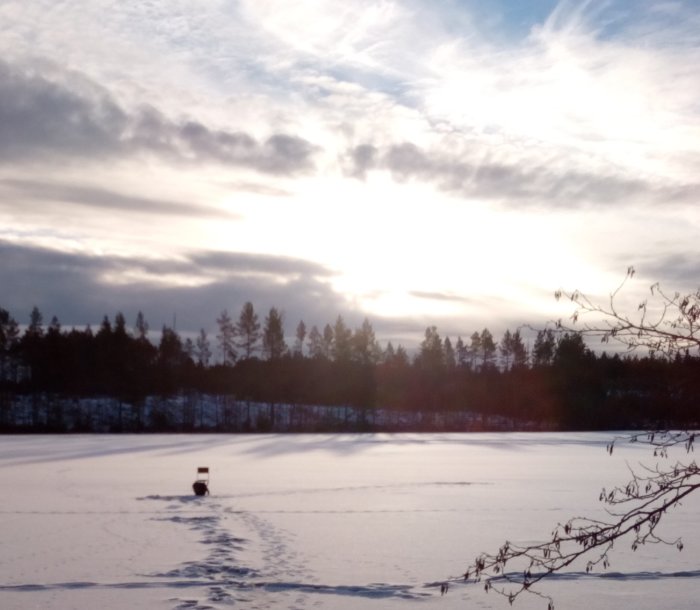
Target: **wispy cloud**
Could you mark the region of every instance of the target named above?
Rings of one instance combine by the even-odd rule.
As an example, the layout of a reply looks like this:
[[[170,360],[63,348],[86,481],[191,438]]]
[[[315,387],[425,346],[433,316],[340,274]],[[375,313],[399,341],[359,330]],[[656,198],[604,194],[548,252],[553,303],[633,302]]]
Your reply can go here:
[[[106,189],[70,183],[51,182],[23,179],[0,179],[0,193],[5,192],[0,202],[0,208],[16,207],[19,202],[29,202],[36,207],[58,203],[88,207],[96,211],[107,211],[149,214],[160,216],[166,215],[222,218],[230,220],[237,218],[234,214],[200,205],[156,199],[135,195],[130,195]]]
[[[346,154],[348,173],[352,176],[364,179],[370,170],[387,170],[398,180],[415,180],[435,183],[440,189],[469,198],[493,200],[508,205],[518,206],[524,204],[541,207],[572,208],[588,205],[594,206],[693,203],[700,193],[700,183],[680,183],[661,178],[641,178],[619,169],[616,174],[613,168],[596,173],[583,168],[542,165],[540,159],[524,160],[519,163],[502,163],[491,160],[480,160],[471,152],[445,152],[439,148],[424,150],[411,143],[400,143],[383,150],[369,144],[359,145]]]
[[[462,303],[471,301],[465,297],[447,293],[430,292],[418,291],[411,291],[410,295],[420,299],[432,300],[441,301],[454,301]]]

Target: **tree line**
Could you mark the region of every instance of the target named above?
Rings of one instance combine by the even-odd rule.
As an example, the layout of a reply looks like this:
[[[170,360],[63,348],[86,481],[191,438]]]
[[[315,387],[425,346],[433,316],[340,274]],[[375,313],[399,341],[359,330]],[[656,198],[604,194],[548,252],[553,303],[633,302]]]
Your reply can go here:
[[[173,328],[163,325],[158,340],[151,341],[149,325],[140,311],[131,329],[120,312],[111,320],[105,315],[98,329],[64,329],[55,316],[45,325],[42,313],[35,307],[23,332],[9,313],[0,307],[0,388],[4,393],[51,394],[63,396],[112,396],[131,403],[156,394],[165,396],[187,391],[236,396],[236,399],[281,404],[348,406],[363,409],[393,409],[407,411],[469,411],[533,422],[547,429],[604,429],[642,426],[659,423],[685,425],[696,420],[695,400],[700,390],[699,360],[687,354],[670,358],[594,354],[579,333],[540,329],[529,349],[519,330],[506,330],[499,340],[486,328],[466,338],[441,337],[436,326],[429,326],[413,356],[401,345],[380,345],[368,319],[352,330],[340,316],[320,329],[299,321],[289,346],[282,312],[273,306],[261,320],[252,303],[246,302],[236,319],[225,310],[217,317],[217,334],[210,338],[203,328],[194,339],[184,338]]]

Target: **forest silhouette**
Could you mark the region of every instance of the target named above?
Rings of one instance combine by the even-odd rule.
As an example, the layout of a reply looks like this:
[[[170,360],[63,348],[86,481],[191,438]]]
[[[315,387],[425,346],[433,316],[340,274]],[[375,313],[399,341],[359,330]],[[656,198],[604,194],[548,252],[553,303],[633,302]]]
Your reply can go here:
[[[579,333],[538,330],[532,349],[527,349],[519,330],[505,332],[498,342],[487,328],[453,344],[449,337],[442,338],[435,326],[426,327],[424,339],[413,357],[401,346],[380,346],[368,319],[357,329],[348,328],[341,316],[321,330],[298,323],[291,347],[287,343],[282,312],[272,307],[261,323],[252,303],[246,303],[236,321],[224,310],[217,320],[218,334],[210,339],[203,329],[195,339],[183,339],[176,330],[164,325],[157,340],[150,339],[148,324],[140,311],[131,330],[120,312],[111,321],[106,315],[98,329],[63,329],[55,317],[45,326],[41,312],[34,307],[23,331],[7,310],[0,308],[0,431],[94,431],[94,422],[66,418],[63,407],[66,399],[106,397],[119,401],[119,415],[111,420],[108,431],[185,431],[197,429],[196,417],[172,417],[168,412],[142,408],[148,397],[213,396],[270,406],[265,419],[225,418],[206,427],[200,418],[199,429],[230,431],[277,431],[274,407],[346,407],[361,415],[331,423],[319,417],[288,419],[284,431],[427,429],[463,430],[492,429],[591,430],[696,426],[695,400],[700,390],[700,358],[685,354],[671,358],[592,352]],[[374,415],[378,410],[418,414],[407,424],[378,424]],[[32,416],[19,418],[16,405],[32,401]],[[433,418],[436,413],[470,414],[470,418]]]

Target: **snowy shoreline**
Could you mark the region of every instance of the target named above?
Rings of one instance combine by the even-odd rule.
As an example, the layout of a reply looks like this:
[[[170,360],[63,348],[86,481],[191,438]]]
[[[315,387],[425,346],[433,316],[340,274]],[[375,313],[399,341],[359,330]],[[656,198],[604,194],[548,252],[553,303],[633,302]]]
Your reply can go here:
[[[514,419],[467,410],[449,411],[415,411],[391,409],[366,409],[350,406],[310,405],[256,402],[236,399],[228,395],[213,395],[190,392],[167,397],[149,396],[136,402],[110,397],[70,398],[48,394],[21,394],[5,397],[0,410],[0,433],[119,432],[293,432],[458,432],[532,430],[545,431],[553,429],[548,423]]]

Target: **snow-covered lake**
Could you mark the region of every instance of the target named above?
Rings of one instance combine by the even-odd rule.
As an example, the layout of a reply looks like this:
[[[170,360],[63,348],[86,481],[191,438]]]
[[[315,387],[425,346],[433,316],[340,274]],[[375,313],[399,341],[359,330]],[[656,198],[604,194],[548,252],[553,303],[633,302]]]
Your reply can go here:
[[[573,516],[605,516],[598,497],[601,488],[628,480],[628,466],[656,460],[645,446],[620,446],[611,458],[605,451],[608,434],[498,434],[254,435],[156,435],[0,436],[0,479],[4,490],[0,509],[0,606],[3,610],[34,608],[170,609],[239,608],[317,609],[509,608],[507,600],[475,585],[453,584],[446,596],[440,596],[440,582],[460,575],[479,551],[494,551],[507,539],[521,544],[546,539],[556,524]],[[650,545],[632,553],[626,543],[616,546],[608,572],[585,576],[584,565],[575,566],[570,574],[542,583],[539,589],[555,597],[556,608],[584,609],[621,607],[645,610],[697,608],[700,577],[700,498],[692,498],[668,517],[661,531],[671,538],[683,533],[685,550]],[[190,488],[199,465],[211,468],[211,496],[194,497]],[[516,601],[516,608],[546,608],[546,600],[529,595]],[[672,457],[687,459],[682,450]]]

